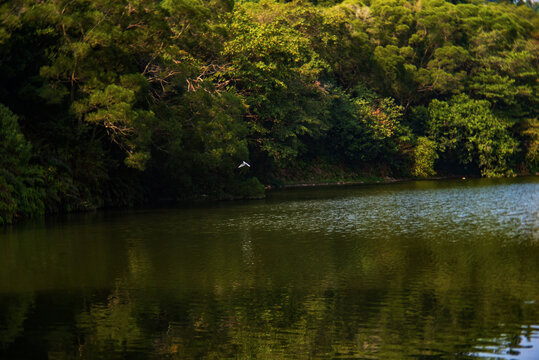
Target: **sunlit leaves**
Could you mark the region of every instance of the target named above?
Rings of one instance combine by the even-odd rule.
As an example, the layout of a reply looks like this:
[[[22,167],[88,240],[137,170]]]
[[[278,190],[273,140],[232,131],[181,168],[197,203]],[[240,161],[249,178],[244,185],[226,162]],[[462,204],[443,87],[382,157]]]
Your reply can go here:
[[[512,174],[510,163],[512,157],[516,150],[518,144],[510,135],[508,129],[511,124],[505,120],[497,117],[490,110],[488,101],[473,100],[464,95],[454,96],[449,102],[434,100],[429,106],[430,119],[429,128],[430,138],[438,143],[438,149],[442,152],[450,152],[456,155],[460,163],[464,165],[475,162],[484,176],[500,176]]]
[[[6,3],[0,4],[0,45],[4,44],[11,36],[11,31],[21,26],[21,20],[16,14],[12,7],[13,5],[8,2],[4,2]]]
[[[35,161],[48,170],[44,176],[62,190],[51,192],[51,208],[58,209],[62,200],[87,197],[81,203],[99,203],[104,188],[122,189],[125,178],[140,180],[159,190],[169,187],[179,193],[242,193],[238,184],[250,182],[258,190],[260,184],[235,170],[237,160],[257,160],[252,172],[268,180],[273,169],[283,170],[296,163],[341,162],[368,170],[376,166],[394,170],[394,176],[428,176],[443,162],[460,164],[454,171],[477,169],[485,175],[508,174],[510,169],[536,169],[535,121],[539,105],[537,28],[539,16],[528,7],[477,1],[468,2],[387,0],[303,2],[235,2],[228,0],[118,0],[60,0],[42,1],[20,0],[0,4],[0,77],[2,101],[20,116],[21,128],[33,145]],[[446,116],[452,127],[435,123]],[[131,169],[143,170],[133,177]]]
[[[348,96],[336,91],[333,106],[331,110],[331,122],[332,126],[329,132],[330,136],[327,141],[334,146],[336,152],[342,154],[344,160],[354,163],[361,161],[368,162],[379,161],[387,157],[394,156],[399,149],[398,139],[403,131],[400,121],[402,116],[403,108],[395,104],[394,99],[384,98],[378,98],[374,93],[363,87],[359,87],[354,90],[355,97]]]
[[[427,66],[419,71],[417,77],[421,91],[430,91],[442,94],[449,93],[458,93],[462,91],[464,87],[464,81],[467,75],[466,68],[471,59],[467,51],[461,47],[451,46],[445,46],[435,50],[433,58],[428,62]]]
[[[313,50],[311,40],[300,31],[310,27],[302,20],[304,14],[301,9],[266,2],[257,7],[247,4],[234,12],[229,29],[232,38],[224,45],[223,56],[232,63],[228,68],[218,74],[221,79],[234,85],[237,92],[244,97],[249,112],[248,117],[254,147],[264,152],[277,161],[293,158],[298,155],[301,145],[300,136],[313,135],[319,130],[321,125],[320,116],[313,111],[320,105],[310,100],[324,97],[323,89],[312,84],[327,66]]]
[[[417,143],[414,149],[414,164],[411,172],[413,176],[420,177],[426,177],[436,175],[434,168],[435,161],[438,159],[437,148],[437,143],[427,137],[420,137],[417,139]]]

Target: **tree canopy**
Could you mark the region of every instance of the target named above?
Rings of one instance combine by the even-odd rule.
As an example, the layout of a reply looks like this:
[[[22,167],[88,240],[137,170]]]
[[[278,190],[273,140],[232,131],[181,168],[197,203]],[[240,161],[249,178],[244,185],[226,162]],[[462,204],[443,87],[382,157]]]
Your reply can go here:
[[[156,199],[179,199],[207,195],[218,198],[257,197],[264,192],[263,184],[279,183],[279,174],[307,164],[330,163],[366,175],[399,177],[465,174],[500,176],[538,173],[539,46],[537,6],[533,3],[426,0],[369,0],[321,1],[147,0],[130,1],[58,0],[45,1],[13,0],[0,5],[0,206],[0,223],[48,212],[139,204]],[[254,163],[249,170],[236,168],[244,160]]]

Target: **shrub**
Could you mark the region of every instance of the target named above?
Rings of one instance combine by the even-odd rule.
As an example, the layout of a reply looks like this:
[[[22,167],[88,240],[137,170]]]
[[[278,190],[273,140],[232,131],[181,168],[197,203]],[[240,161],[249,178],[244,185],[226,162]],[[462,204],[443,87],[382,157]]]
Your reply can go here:
[[[11,223],[16,217],[30,217],[43,214],[45,206],[44,201],[45,193],[42,184],[42,168],[35,166],[31,166],[29,162],[31,155],[31,146],[20,130],[17,117],[6,107],[0,104],[0,224]]]
[[[426,137],[419,137],[417,140],[417,144],[414,150],[414,163],[412,171],[412,175],[419,177],[426,177],[436,175],[436,173],[434,170],[434,164],[437,158],[438,160],[438,155],[436,151],[436,143],[428,138]]]

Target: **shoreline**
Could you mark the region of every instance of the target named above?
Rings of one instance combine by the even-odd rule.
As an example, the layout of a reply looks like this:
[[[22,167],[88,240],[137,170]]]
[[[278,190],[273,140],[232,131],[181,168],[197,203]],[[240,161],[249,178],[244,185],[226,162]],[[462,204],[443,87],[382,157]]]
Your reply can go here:
[[[370,185],[380,184],[387,184],[403,182],[414,181],[446,180],[451,179],[463,179],[481,178],[474,176],[465,177],[461,176],[456,175],[452,176],[446,176],[422,178],[396,178],[386,177],[379,180],[366,180],[323,182],[308,182],[290,183],[277,186],[266,185],[265,188],[268,191],[281,190],[285,189],[308,188],[338,186]]]
[[[38,219],[45,219],[79,213],[88,213],[107,210],[118,211],[122,211],[136,209],[152,209],[164,207],[189,206],[196,204],[242,201],[261,200],[265,198],[267,194],[274,191],[299,189],[333,187],[339,187],[365,185],[382,185],[414,181],[453,180],[462,180],[483,179],[483,177],[477,176],[473,176],[452,175],[450,176],[442,176],[423,178],[393,178],[389,177],[347,181],[304,182],[290,183],[285,183],[276,186],[266,185],[263,197],[239,197],[223,199],[218,199],[202,195],[202,196],[183,199],[161,199],[154,202],[142,205],[129,207],[100,207],[92,209],[52,213],[46,213],[42,217],[30,218],[19,218],[8,224],[1,224],[0,229],[3,229]],[[515,178],[528,177],[539,177],[539,174],[520,174],[513,177]]]

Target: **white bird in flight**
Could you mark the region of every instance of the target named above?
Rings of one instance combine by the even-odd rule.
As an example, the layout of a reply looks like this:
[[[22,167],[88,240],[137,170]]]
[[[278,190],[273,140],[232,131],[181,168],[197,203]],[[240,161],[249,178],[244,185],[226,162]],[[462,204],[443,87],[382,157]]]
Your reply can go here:
[[[248,163],[244,161],[237,167],[240,168],[241,168],[245,166],[250,167],[250,163],[249,165]]]

